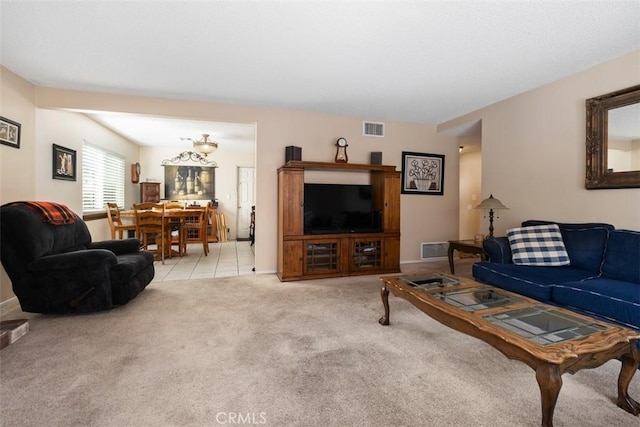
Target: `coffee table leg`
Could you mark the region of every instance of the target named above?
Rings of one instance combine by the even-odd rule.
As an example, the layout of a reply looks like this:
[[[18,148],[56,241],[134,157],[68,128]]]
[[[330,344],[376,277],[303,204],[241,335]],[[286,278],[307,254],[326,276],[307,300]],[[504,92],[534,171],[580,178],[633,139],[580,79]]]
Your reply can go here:
[[[389,325],[389,307],[388,298],[389,292],[386,287],[386,284],[382,286],[381,293],[381,297],[385,312],[384,316],[379,319],[379,323],[382,325]]]
[[[541,395],[542,417],[542,427],[553,427],[553,415],[558,396],[562,385],[562,379],[559,373],[557,365],[549,364],[541,364],[536,371],[536,379],[539,385]]]
[[[621,357],[622,365],[618,380],[618,393],[617,406],[634,415],[640,415],[640,404],[628,395],[628,387],[640,363],[640,353],[637,349],[635,342],[631,342],[632,355],[624,355]]]

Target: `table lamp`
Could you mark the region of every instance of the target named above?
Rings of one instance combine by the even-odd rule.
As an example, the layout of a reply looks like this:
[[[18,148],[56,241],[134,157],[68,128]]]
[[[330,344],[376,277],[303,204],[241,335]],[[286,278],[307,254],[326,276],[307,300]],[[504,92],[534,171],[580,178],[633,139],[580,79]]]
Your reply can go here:
[[[492,193],[489,198],[484,199],[475,209],[483,209],[486,218],[486,210],[489,209],[489,237],[493,237],[493,233],[494,229],[493,224],[494,214],[494,210],[498,211],[502,209],[503,210],[508,210],[509,208],[504,205],[499,199],[494,198]]]

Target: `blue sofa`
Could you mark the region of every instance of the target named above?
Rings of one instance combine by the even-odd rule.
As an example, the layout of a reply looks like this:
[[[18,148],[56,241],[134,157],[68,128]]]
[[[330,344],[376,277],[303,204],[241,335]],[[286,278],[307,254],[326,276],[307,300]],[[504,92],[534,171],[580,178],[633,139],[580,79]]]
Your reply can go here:
[[[574,224],[530,220],[522,223],[523,227],[547,224],[558,224],[570,263],[564,266],[530,266],[513,264],[511,248],[507,237],[487,238],[483,245],[488,261],[476,263],[473,267],[473,276],[477,281],[493,285],[531,298],[635,329],[640,329],[640,231],[618,230],[610,224],[596,223]]]

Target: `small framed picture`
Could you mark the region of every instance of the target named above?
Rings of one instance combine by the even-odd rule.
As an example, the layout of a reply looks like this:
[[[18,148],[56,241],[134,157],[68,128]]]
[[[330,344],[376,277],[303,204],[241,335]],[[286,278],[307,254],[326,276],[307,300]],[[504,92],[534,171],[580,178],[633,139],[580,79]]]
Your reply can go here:
[[[444,173],[444,155],[423,153],[407,152],[402,152],[402,184],[401,193],[406,194],[420,194],[443,195]]]
[[[20,149],[20,141],[21,125],[18,123],[10,120],[0,116],[0,143],[9,146]]]
[[[76,181],[76,151],[54,144],[53,145],[53,179]]]

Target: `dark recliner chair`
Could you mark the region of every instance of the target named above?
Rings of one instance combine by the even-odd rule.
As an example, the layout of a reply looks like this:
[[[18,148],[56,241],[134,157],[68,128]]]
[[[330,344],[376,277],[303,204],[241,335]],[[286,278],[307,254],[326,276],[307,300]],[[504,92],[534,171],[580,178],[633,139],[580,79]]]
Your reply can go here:
[[[28,312],[57,314],[90,312],[104,310],[127,303],[145,288],[154,277],[153,255],[149,252],[140,250],[140,242],[136,238],[92,242],[90,233],[84,221],[63,205],[45,202],[44,205],[57,207],[65,216],[61,224],[55,225],[46,212],[39,211],[29,202],[18,202],[0,206],[1,240],[0,255],[1,261],[12,283],[13,290],[19,300],[22,310]]]

